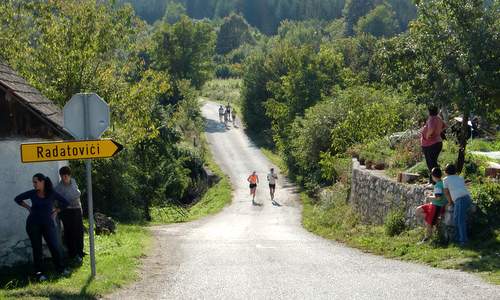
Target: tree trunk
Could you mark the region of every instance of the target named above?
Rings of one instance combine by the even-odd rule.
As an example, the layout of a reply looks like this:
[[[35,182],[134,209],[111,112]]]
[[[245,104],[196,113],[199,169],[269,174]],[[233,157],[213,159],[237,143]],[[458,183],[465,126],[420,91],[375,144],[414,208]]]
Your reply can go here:
[[[143,198],[144,210],[144,216],[146,220],[147,221],[151,221],[152,219],[150,212],[150,201],[147,196]]]
[[[459,140],[459,149],[458,156],[456,164],[457,172],[457,174],[461,173],[462,170],[464,165],[467,140],[468,133],[469,129],[468,123],[469,117],[468,111],[465,111],[463,117],[461,134]]]

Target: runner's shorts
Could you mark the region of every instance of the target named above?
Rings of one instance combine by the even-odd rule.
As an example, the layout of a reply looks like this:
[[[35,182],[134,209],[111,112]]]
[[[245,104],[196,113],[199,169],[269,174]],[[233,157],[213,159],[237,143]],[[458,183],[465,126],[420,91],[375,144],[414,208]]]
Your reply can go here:
[[[271,189],[275,189],[276,185],[277,184],[269,184],[269,188]]]
[[[258,187],[257,186],[257,184],[251,184],[249,185],[250,189]]]

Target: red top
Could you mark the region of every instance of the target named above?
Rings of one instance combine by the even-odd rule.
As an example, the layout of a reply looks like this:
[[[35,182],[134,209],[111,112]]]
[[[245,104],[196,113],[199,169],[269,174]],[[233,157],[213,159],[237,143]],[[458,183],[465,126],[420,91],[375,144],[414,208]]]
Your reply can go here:
[[[441,133],[445,127],[445,125],[441,118],[437,116],[430,116],[427,121],[422,131],[421,138],[421,146],[426,147],[433,145],[437,143],[442,142]],[[427,135],[430,130],[431,132],[430,136]]]

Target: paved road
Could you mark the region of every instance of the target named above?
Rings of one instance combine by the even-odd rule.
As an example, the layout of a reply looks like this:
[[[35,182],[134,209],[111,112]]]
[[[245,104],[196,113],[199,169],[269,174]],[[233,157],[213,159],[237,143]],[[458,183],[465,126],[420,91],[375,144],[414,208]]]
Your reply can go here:
[[[229,176],[234,187],[233,203],[220,214],[196,222],[157,227],[153,229],[156,237],[157,247],[153,255],[145,260],[141,281],[109,297],[116,299],[431,299],[500,299],[500,287],[487,284],[477,277],[463,272],[437,269],[373,256],[318,237],[301,228],[300,216],[301,208],[292,186],[281,177],[278,183],[277,199],[283,206],[277,207],[270,204],[265,183],[259,186],[257,197],[262,206],[252,206],[248,193],[246,178],[251,170],[257,170],[262,182],[271,164],[251,143],[241,130],[233,128],[226,130],[218,124],[217,105],[210,103],[203,106],[203,113],[207,120],[206,134],[216,160]]]

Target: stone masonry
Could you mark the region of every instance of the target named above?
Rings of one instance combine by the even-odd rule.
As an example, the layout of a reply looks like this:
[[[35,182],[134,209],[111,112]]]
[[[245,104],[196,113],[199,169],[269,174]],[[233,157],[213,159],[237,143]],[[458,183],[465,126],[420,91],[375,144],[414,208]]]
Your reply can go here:
[[[351,185],[350,203],[353,207],[360,215],[363,223],[372,224],[383,224],[386,215],[392,210],[402,209],[405,212],[407,225],[412,226],[416,225],[417,221],[415,217],[415,209],[419,206],[425,203],[426,200],[424,187],[419,185],[399,183],[385,175],[384,171],[368,170],[361,166],[357,160],[353,158],[353,167]]]

